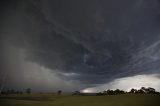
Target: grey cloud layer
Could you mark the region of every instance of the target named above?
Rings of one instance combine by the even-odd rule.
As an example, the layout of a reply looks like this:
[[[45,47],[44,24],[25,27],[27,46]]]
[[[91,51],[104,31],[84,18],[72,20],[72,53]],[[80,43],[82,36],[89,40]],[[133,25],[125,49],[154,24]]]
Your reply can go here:
[[[59,71],[60,76],[70,79],[74,79],[89,84],[97,84],[107,82],[113,79],[126,76],[150,73],[159,73],[159,42],[160,38],[159,34],[160,22],[160,16],[159,12],[160,8],[160,2],[157,0],[136,0],[132,1],[124,0],[100,0],[102,1],[94,0],[52,0],[54,1],[47,0],[43,1],[17,1],[17,3],[8,9],[9,13],[8,19],[6,19],[4,34],[9,36],[4,36],[6,42],[13,42],[17,46],[27,50],[26,54],[27,54],[26,60],[31,61],[51,69],[55,69]],[[72,76],[68,76],[63,73],[72,73]]]

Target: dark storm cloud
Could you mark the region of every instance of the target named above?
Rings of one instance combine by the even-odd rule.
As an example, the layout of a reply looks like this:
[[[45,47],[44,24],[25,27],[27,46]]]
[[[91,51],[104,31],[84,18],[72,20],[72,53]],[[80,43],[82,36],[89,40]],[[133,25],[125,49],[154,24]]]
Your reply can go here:
[[[74,79],[90,84],[97,84],[107,82],[116,78],[133,75],[151,73],[159,73],[160,56],[159,53],[160,38],[159,34],[160,22],[160,2],[157,0],[112,0],[54,0],[42,0],[34,1],[19,1],[12,3],[13,5],[6,10],[8,10],[5,21],[6,23],[4,27],[5,29],[3,33],[8,36],[3,37],[7,42],[11,42],[18,46],[27,50],[26,54],[27,54],[26,60],[29,61],[35,62],[50,69],[56,69],[61,76],[70,79]],[[64,73],[73,74],[72,76],[68,76]]]

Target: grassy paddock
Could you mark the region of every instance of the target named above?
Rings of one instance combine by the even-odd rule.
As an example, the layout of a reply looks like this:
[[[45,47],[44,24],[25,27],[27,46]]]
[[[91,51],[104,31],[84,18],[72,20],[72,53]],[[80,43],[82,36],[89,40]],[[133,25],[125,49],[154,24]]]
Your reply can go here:
[[[146,94],[148,95],[142,94],[141,95],[135,94],[131,95],[127,94],[121,95],[103,96],[79,96],[65,95],[47,94],[33,94],[27,95],[29,94],[24,94],[22,95],[11,95],[0,97],[0,106],[159,106],[160,96],[160,95],[152,95]]]

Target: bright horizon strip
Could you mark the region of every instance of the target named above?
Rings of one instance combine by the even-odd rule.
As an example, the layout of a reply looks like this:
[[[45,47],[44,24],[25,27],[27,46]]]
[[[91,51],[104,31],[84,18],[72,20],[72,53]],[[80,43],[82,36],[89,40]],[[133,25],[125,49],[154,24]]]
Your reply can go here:
[[[160,80],[159,76],[160,76],[159,74],[151,74],[149,75],[138,75],[130,77],[127,77],[116,79],[113,81],[109,83],[94,87],[82,89],[81,92],[86,93],[102,92],[105,90],[110,89],[114,89],[112,90],[118,89],[126,91],[130,91],[132,88],[136,89],[140,89],[142,87],[151,87],[156,89],[156,91],[160,91]]]

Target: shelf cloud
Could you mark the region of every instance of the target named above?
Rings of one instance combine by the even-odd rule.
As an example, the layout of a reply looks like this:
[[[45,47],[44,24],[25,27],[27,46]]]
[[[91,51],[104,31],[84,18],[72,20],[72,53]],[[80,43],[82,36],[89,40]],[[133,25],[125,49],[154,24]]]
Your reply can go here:
[[[129,78],[133,76],[149,75],[160,74],[160,30],[159,32],[160,24],[160,16],[159,12],[160,8],[160,4],[159,0],[136,0],[132,1],[124,0],[119,1],[119,0],[76,0],[52,0],[54,1],[46,0],[16,0],[13,2],[3,2],[4,6],[3,7],[1,20],[3,20],[1,36],[2,40],[1,57],[1,63],[2,63],[0,75],[2,76],[6,73],[8,77],[8,87],[12,85],[13,89],[21,86],[26,87],[26,84],[31,80],[27,76],[31,76],[37,85],[46,84],[44,89],[48,89],[53,88],[57,89],[64,88],[58,84],[66,85],[67,90],[71,89],[76,82],[77,87],[74,89],[79,89],[96,86],[100,84],[105,84],[110,83],[118,79]],[[34,87],[34,82],[30,82],[30,87]],[[19,78],[24,83],[24,85],[19,83]],[[14,77],[18,75],[22,77]],[[56,83],[57,80],[61,82]],[[50,87],[52,83],[53,87]],[[40,71],[42,68],[43,72]]]

